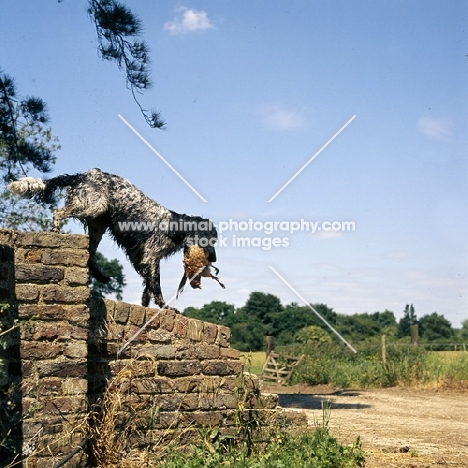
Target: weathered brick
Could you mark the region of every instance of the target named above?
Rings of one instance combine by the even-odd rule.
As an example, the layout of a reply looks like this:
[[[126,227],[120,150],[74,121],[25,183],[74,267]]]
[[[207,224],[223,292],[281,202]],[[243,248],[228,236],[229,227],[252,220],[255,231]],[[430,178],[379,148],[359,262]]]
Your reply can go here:
[[[182,344],[177,346],[176,359],[197,359],[201,360],[208,359],[215,359],[219,358],[220,351],[218,346],[211,345],[195,344]]]
[[[191,393],[184,394],[173,393],[168,395],[166,394],[158,395],[157,402],[162,412],[163,411],[172,410],[172,411],[179,410],[196,410],[199,405],[199,401],[198,394]]]
[[[221,378],[220,377],[219,388],[223,391],[232,392],[239,385],[238,382],[238,377],[235,375],[231,375],[229,376],[225,376]]]
[[[132,384],[132,391],[138,394],[149,394],[172,393],[174,390],[174,385],[170,379],[162,378],[142,378],[140,379],[133,379]]]
[[[22,359],[29,359],[36,360],[49,359],[54,358],[62,353],[63,349],[63,344],[61,343],[40,342],[34,341],[30,342],[26,341],[23,341],[20,346],[20,355]]]
[[[43,320],[63,320],[64,316],[64,310],[63,306],[55,304],[51,304],[47,305],[43,304],[21,304],[18,308],[18,315],[20,319],[28,319],[34,317],[34,316]]]
[[[184,361],[176,362],[172,361],[164,362],[159,362],[157,366],[159,376],[179,377],[191,375],[195,375],[200,373],[202,367],[199,361],[195,361]]]
[[[21,386],[22,397],[28,397],[35,398],[38,396],[56,396],[61,395],[62,387],[62,379],[56,378],[45,378],[40,380],[34,379],[24,379]]]
[[[195,319],[188,319],[187,326],[187,331],[186,335],[190,340],[195,341],[201,341],[203,336],[203,326],[204,326],[203,322]]]
[[[65,322],[58,323],[46,322],[40,322],[33,324],[33,339],[40,340],[40,339],[53,340],[62,340],[62,341],[74,339],[81,340],[86,340],[88,335],[88,331],[86,328],[68,324]]]
[[[12,246],[14,242],[17,233],[15,231],[7,229],[0,229],[0,244],[5,245]]]
[[[115,319],[115,308],[117,304],[120,304],[118,302],[108,299],[104,298],[100,300],[101,304],[100,303],[101,308],[103,311],[103,318],[106,320]],[[93,312],[95,312],[95,308],[93,308]]]
[[[17,282],[40,283],[52,282],[56,283],[60,281],[65,277],[63,268],[53,267],[49,267],[42,265],[21,264],[16,266],[15,271],[15,278]]]
[[[240,358],[240,353],[239,351],[229,347],[230,348],[220,348],[220,356],[223,357],[229,358],[236,359]]]
[[[129,320],[133,325],[140,326],[145,322],[146,314],[146,308],[142,306],[132,304],[130,307],[130,316]]]
[[[124,333],[122,338],[126,341],[132,339],[132,343],[141,343],[146,341],[146,333],[147,333],[145,329],[141,330],[141,327],[135,326],[128,326],[127,324],[127,326],[123,328]]]
[[[88,263],[89,254],[86,250],[68,249],[52,249],[44,251],[42,259],[43,264],[48,265],[62,265],[67,266],[86,267]]]
[[[58,362],[42,362],[37,365],[38,375],[41,378],[49,376],[62,377],[81,377],[85,378],[87,374],[87,362],[67,361],[60,361]]]
[[[219,410],[214,410],[212,411],[200,411],[186,412],[181,414],[181,420],[183,421],[182,425],[188,426],[195,425],[200,426],[202,425],[210,427],[220,425],[220,424],[225,425],[228,421],[233,419],[233,410],[227,410],[223,411]]]
[[[132,370],[132,375],[135,377],[155,377],[157,373],[157,363],[152,360],[145,360],[139,361],[137,366],[131,366],[136,361],[128,360],[119,360],[115,361],[110,361],[109,365],[112,375],[116,375],[128,366],[130,366]]]
[[[231,332],[230,328],[223,326],[218,326],[218,337],[219,345],[222,347],[229,347],[230,342]]]
[[[85,325],[88,323],[90,312],[88,307],[84,304],[79,304],[75,305],[69,305],[63,306],[64,313],[63,318],[75,324],[80,325]]]
[[[73,341],[66,343],[63,352],[64,355],[71,358],[83,358],[87,357],[88,353],[87,343],[82,340],[80,341]]]
[[[150,355],[158,359],[174,359],[176,355],[176,347],[173,345],[145,345],[140,352],[146,354]]]
[[[146,315],[147,321],[151,320],[151,321],[148,326],[148,328],[154,329],[158,329],[160,326],[160,315],[161,309],[150,308],[146,308]]]
[[[34,301],[38,299],[39,295],[39,287],[34,284],[16,284],[15,289],[15,294],[18,301]]]
[[[74,378],[69,378],[64,380],[60,379],[61,385],[61,390],[63,395],[73,395],[86,394],[88,390],[88,382],[86,379]]]
[[[151,329],[147,331],[147,336],[149,341],[164,344],[170,344],[172,341],[173,336],[171,333],[164,330],[157,330]]]
[[[72,303],[84,303],[88,301],[90,294],[89,288],[82,286],[75,287],[54,285],[43,285],[43,301],[46,302]]]
[[[188,319],[182,315],[177,315],[175,319],[173,334],[178,338],[183,338],[186,336]]]
[[[16,245],[26,247],[46,247],[50,248],[67,247],[71,247],[77,249],[86,249],[89,244],[88,236],[78,235],[74,235],[60,234],[48,232],[16,232]]]
[[[199,409],[209,410],[214,409],[233,409],[237,407],[237,399],[235,395],[231,394],[212,393],[210,394],[204,394],[200,395],[199,405]]]
[[[127,323],[129,317],[130,311],[130,304],[123,302],[116,302],[115,305],[114,318],[116,322],[123,323]]]
[[[202,369],[202,373],[206,375],[221,375],[219,376],[238,374],[241,370],[241,365],[240,361],[232,361],[228,360],[222,361],[215,360],[211,361],[205,362]]]
[[[168,331],[172,331],[174,327],[176,312],[170,309],[162,309],[159,316],[160,318],[160,327]]]
[[[203,325],[203,341],[208,344],[215,344],[218,333],[218,327],[216,324],[205,322]]]
[[[219,391],[221,381],[220,377],[216,376],[208,376],[198,375],[200,376],[180,377],[172,380],[176,392],[185,393],[211,393]]]
[[[88,269],[75,267],[70,267],[65,270],[65,284],[69,286],[77,286],[81,285],[86,286],[89,280],[89,274]]]
[[[39,263],[42,259],[42,250],[35,248],[30,249],[26,248],[16,248],[14,256],[15,258],[15,263]]]
[[[44,400],[42,410],[43,414],[66,414],[85,411],[87,408],[87,401],[85,397],[63,396]]]

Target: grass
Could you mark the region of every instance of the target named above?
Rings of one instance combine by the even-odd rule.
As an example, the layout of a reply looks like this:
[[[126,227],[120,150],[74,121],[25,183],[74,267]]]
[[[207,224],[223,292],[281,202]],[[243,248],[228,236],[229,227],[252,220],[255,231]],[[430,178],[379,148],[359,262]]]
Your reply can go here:
[[[254,374],[260,377],[266,358],[266,353],[263,351],[256,351],[258,352],[242,353],[240,357],[242,363],[247,371]]]
[[[291,383],[304,383],[312,385],[321,384],[330,384],[338,387],[353,388],[375,388],[399,385],[404,386],[436,386],[449,384],[455,381],[468,381],[468,352],[461,351],[455,352],[435,352],[409,346],[403,346],[387,345],[387,364],[383,366],[380,347],[373,344],[360,344],[358,354],[350,353],[346,348],[331,344],[314,345],[309,344],[305,346],[286,347],[277,350],[286,354],[306,354],[306,358],[295,371]]]
[[[327,428],[310,431],[297,436],[287,435],[281,440],[268,445],[266,449],[248,456],[238,449],[228,449],[224,451],[211,452],[204,447],[196,447],[188,456],[177,453],[172,454],[159,467],[164,468],[216,468],[220,467],[243,468],[291,468],[295,467],[308,468],[352,468],[364,466],[364,457],[359,439],[352,445],[343,445],[330,435]]]
[[[324,403],[321,421],[315,421],[315,431],[308,431],[297,434],[293,434],[286,432],[277,432],[276,437],[267,444],[256,444],[253,451],[248,455],[242,445],[227,445],[217,442],[194,447],[189,454],[172,453],[161,463],[160,468],[216,468],[220,467],[243,468],[287,468],[291,467],[312,468],[355,468],[364,467],[365,459],[359,436],[352,445],[343,445],[330,435],[328,425],[330,417],[330,404]]]

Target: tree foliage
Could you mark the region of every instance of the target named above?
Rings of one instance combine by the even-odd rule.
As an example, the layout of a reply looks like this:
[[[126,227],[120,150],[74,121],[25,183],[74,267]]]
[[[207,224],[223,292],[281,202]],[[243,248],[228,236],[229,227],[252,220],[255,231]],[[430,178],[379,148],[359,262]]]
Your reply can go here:
[[[56,138],[52,136],[50,128],[44,127],[49,121],[47,107],[44,101],[37,97],[19,97],[14,79],[0,70],[0,171],[3,181],[7,182],[16,178],[21,175],[25,176],[32,168],[42,173],[50,172],[56,159],[54,152],[59,149]]]
[[[101,253],[97,251],[96,256],[96,263],[102,273],[112,279],[107,283],[101,283],[94,278],[90,276],[89,286],[93,293],[102,297],[109,295],[115,295],[117,300],[122,300],[122,295],[124,287],[126,286],[125,277],[123,273],[123,267],[117,259],[109,260]]]
[[[184,314],[201,320],[224,325],[231,328],[231,343],[233,347],[242,351],[257,351],[265,349],[265,335],[273,335],[277,346],[299,343],[306,344],[323,344],[330,341],[338,342],[339,338],[329,328],[308,306],[302,306],[294,302],[283,306],[279,298],[272,294],[252,291],[244,306],[237,308],[233,305],[224,302],[214,301],[200,308],[190,307],[185,309]],[[409,330],[409,326],[417,321],[413,305],[406,305],[404,318],[398,323],[393,312],[389,310],[379,311],[372,313],[339,314],[325,304],[311,304],[311,307],[344,337],[354,343],[373,342],[384,334],[395,340],[398,330]],[[419,321],[421,335],[424,341],[429,342],[436,340],[462,339],[468,337],[468,319],[463,324],[463,329],[454,330],[449,321],[436,312],[422,317]],[[403,333],[402,338],[408,336]]]
[[[452,337],[454,333],[454,331],[451,324],[443,315],[439,315],[436,311],[431,314],[425,315],[420,319],[419,324],[419,330],[420,336],[429,341],[435,341]]]
[[[145,42],[139,39],[142,29],[142,22],[130,9],[123,4],[115,0],[88,0],[88,13],[95,25],[98,39],[98,49],[102,59],[116,62],[120,70],[125,72],[127,86],[130,90],[146,121],[153,128],[162,128],[166,125],[159,112],[144,110],[137,98],[136,94],[152,87],[149,68],[149,48]]]
[[[311,325],[306,327],[302,328],[294,335],[295,341],[303,344],[314,343],[328,343],[332,341],[331,335],[320,327],[313,325]]]
[[[15,81],[12,77],[0,71],[0,225],[5,228],[28,230],[48,230],[51,226],[51,209],[55,207],[57,200],[51,200],[50,204],[38,203],[12,196],[7,187],[8,182],[22,176],[27,176],[30,171],[35,170],[44,174],[50,172],[56,160],[55,152],[60,148],[57,138],[53,136],[50,128],[46,126],[49,121],[49,117],[46,104],[41,98],[28,96],[24,97],[19,95]]]
[[[400,338],[406,336],[411,336],[411,325],[414,325],[418,323],[418,320],[414,308],[413,304],[407,304],[404,310],[404,314],[403,318],[399,320],[398,327],[397,336]]]

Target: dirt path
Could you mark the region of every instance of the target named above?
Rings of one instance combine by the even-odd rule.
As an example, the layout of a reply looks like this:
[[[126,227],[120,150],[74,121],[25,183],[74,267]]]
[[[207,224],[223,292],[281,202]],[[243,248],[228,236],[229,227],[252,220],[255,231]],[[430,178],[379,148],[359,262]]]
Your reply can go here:
[[[297,386],[295,387],[268,387],[265,391],[280,394],[280,404],[285,408],[305,410],[310,424],[314,424],[314,418],[321,420],[322,416],[321,404],[323,400],[331,399],[332,408],[330,423],[331,432],[342,442],[351,443],[360,435],[366,455],[366,468],[404,467],[408,468],[442,466],[461,468],[468,468],[468,390],[446,390],[440,391],[397,388],[369,390],[341,390],[323,386],[317,387]]]

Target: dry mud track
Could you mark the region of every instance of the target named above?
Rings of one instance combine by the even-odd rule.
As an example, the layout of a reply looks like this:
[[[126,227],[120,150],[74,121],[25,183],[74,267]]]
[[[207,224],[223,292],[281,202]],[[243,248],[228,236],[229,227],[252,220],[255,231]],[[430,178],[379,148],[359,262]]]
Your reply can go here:
[[[282,407],[306,412],[309,424],[313,425],[315,420],[322,420],[322,401],[330,399],[332,408],[329,426],[332,434],[342,443],[352,443],[360,435],[363,449],[366,453],[366,468],[402,467],[407,468],[445,466],[457,468],[468,468],[468,389],[423,390],[396,387],[385,389],[363,390],[343,390],[322,386],[317,387],[299,386],[290,387],[270,386],[264,391],[280,394],[280,403]]]

